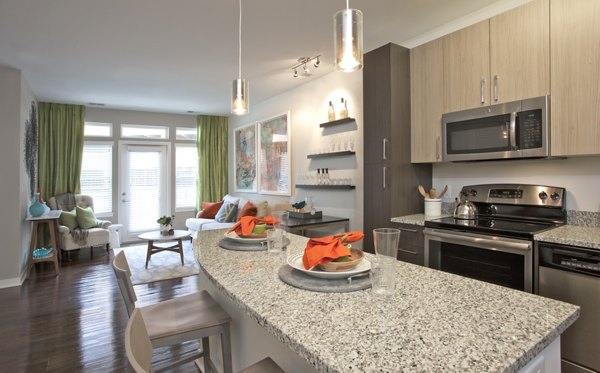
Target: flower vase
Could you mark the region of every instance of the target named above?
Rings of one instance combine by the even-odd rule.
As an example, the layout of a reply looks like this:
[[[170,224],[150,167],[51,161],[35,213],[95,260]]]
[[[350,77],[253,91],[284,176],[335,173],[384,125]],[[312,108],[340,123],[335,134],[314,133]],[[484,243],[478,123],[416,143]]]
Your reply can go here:
[[[37,217],[41,216],[45,214],[47,209],[49,210],[45,203],[44,204],[40,203],[39,198],[39,193],[35,193],[35,194],[32,200],[32,203],[29,208],[29,214],[33,217]]]
[[[173,230],[172,229],[172,225],[170,224],[166,224],[168,225],[161,225],[160,230],[160,234],[164,236],[167,236],[172,234]]]

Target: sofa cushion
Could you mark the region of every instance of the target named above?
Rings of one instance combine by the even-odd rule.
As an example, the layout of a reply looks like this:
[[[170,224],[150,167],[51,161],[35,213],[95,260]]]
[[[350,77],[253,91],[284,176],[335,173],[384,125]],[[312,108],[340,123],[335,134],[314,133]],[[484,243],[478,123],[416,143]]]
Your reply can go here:
[[[231,222],[235,221],[235,218],[237,214],[237,203],[232,203],[224,202],[223,204],[215,216],[215,221],[220,223]]]
[[[223,201],[226,203],[238,204],[240,200],[240,197],[238,197],[232,196],[228,194],[223,197]]]
[[[76,213],[76,209],[71,210],[73,211],[62,211],[60,217],[60,224],[69,228],[69,230],[72,230],[78,227],[77,217]]]
[[[76,214],[77,222],[79,227],[85,229],[93,228],[97,226],[97,221],[94,213],[91,207],[81,208],[83,207],[76,206]]]
[[[199,218],[214,219],[217,213],[223,204],[223,200],[218,202],[202,202],[202,210],[198,213],[197,218]]]
[[[211,223],[203,224],[201,229],[202,231],[219,229],[223,229],[232,227],[235,223],[234,222],[230,222],[220,223],[214,221]]]
[[[244,216],[256,216],[257,214],[257,209],[255,205],[251,202],[249,201],[245,203],[245,204],[241,210],[239,210],[237,216],[236,221],[238,221]]]
[[[186,220],[186,226],[189,230],[194,231],[198,231],[202,230],[202,225],[210,223],[214,223],[215,221],[214,219],[198,218],[190,218]]]
[[[268,215],[268,202],[265,200],[254,200],[250,201],[257,207],[257,217],[261,218],[267,215]]]

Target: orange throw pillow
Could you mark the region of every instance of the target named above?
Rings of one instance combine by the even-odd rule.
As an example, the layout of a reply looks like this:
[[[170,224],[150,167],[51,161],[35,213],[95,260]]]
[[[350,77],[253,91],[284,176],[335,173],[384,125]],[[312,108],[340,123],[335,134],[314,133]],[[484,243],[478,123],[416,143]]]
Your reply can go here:
[[[223,203],[223,201],[218,201],[220,202],[202,202],[202,210],[197,214],[197,218],[199,218],[214,219],[217,213],[221,207]]]
[[[240,221],[242,217],[247,216],[256,216],[257,214],[257,207],[253,204],[251,202],[247,202],[239,213],[236,221]]]

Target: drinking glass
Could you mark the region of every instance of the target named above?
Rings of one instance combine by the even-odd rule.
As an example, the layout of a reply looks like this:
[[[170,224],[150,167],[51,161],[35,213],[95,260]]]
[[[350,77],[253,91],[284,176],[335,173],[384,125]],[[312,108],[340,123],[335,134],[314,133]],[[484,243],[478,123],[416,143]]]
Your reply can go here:
[[[375,228],[373,232],[375,255],[371,262],[371,269],[372,293],[375,295],[389,296],[394,294],[396,285],[395,277],[396,263],[400,234],[400,230],[391,228]]]

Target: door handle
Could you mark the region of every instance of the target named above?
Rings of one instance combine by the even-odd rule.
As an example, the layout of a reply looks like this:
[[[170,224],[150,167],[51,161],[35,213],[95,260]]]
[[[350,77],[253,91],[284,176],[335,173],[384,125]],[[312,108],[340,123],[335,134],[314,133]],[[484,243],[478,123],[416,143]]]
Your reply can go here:
[[[382,158],[383,160],[387,160],[387,148],[386,144],[390,141],[386,138],[383,138],[383,147],[382,145],[383,150],[383,154]]]
[[[517,113],[513,111],[510,115],[510,142],[511,150],[516,150],[517,147],[516,142],[516,119]]]
[[[126,203],[127,202],[131,202],[128,200],[124,199],[123,198],[121,202]]]
[[[496,101],[496,103],[499,99],[498,92],[498,79],[499,79],[498,75],[494,75],[493,85],[494,97],[494,101]]]
[[[386,189],[386,171],[387,167],[385,166],[383,166],[383,189]]]
[[[416,255],[418,254],[417,251],[413,251],[407,250],[400,248],[398,248],[398,251],[404,252],[409,254]]]
[[[480,100],[481,98],[481,104],[484,104],[485,102],[485,82],[486,82],[485,78],[482,78],[481,81],[481,95]]]

